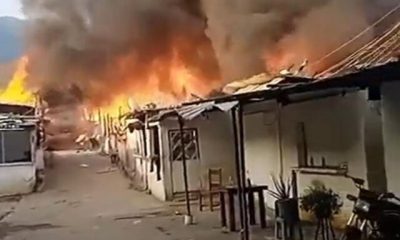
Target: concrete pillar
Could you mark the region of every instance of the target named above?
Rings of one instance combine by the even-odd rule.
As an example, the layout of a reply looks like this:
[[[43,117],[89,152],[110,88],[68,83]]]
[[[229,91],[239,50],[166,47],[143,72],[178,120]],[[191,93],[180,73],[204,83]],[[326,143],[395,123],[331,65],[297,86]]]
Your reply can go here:
[[[388,186],[388,190],[395,193],[396,195],[400,195],[400,183],[399,179],[400,169],[400,93],[400,82],[392,82],[383,84],[382,93],[382,105],[383,127],[383,134],[385,150],[385,161],[387,177]]]
[[[369,189],[376,191],[387,191],[387,184],[385,163],[385,159],[383,137],[383,132],[381,112],[381,100],[368,101],[368,106],[366,110],[364,126],[364,141],[367,171],[367,177],[368,185]]]

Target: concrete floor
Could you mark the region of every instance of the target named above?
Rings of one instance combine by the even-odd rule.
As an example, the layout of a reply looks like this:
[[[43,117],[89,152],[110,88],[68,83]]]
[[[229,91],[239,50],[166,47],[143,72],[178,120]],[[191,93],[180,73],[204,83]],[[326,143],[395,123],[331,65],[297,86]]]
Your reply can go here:
[[[142,192],[138,192],[130,188],[129,182],[117,171],[98,173],[110,167],[108,159],[93,153],[84,153],[64,152],[55,154],[54,161],[54,167],[47,172],[45,189],[40,193],[36,193],[19,198],[13,198],[0,202],[0,239],[11,240],[42,240],[46,239],[69,240],[75,239],[118,240],[183,240],[214,239],[223,240],[239,239],[239,233],[227,233],[220,228],[218,212],[194,213],[197,224],[190,226],[183,226],[183,216],[178,214],[185,211],[180,207],[167,205]],[[261,230],[255,226],[252,240],[258,240],[273,239],[273,229],[270,223],[268,230]],[[194,211],[197,206],[193,206]]]

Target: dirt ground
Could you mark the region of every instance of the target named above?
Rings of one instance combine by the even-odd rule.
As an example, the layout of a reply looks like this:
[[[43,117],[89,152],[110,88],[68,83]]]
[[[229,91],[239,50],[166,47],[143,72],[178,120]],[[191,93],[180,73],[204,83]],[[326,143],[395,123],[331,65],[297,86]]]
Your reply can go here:
[[[158,201],[150,195],[130,189],[129,181],[117,171],[108,171],[110,166],[109,159],[94,153],[87,153],[63,152],[54,154],[54,166],[46,172],[46,184],[42,192],[20,197],[4,199],[0,202],[0,239],[9,240],[42,240],[46,239],[69,240],[75,239],[118,240],[187,240],[210,239],[226,240],[239,239],[239,233],[228,233],[220,228],[218,212],[194,213],[196,224],[189,226],[183,225],[183,217],[179,214],[184,211],[180,206],[172,205]],[[264,230],[254,227],[252,240],[258,240],[273,239],[273,225],[269,223],[269,228]],[[197,206],[193,206],[194,211]]]
[[[93,153],[79,154],[70,152],[55,153],[53,169],[49,169],[46,175],[46,184],[43,192],[21,197],[10,198],[0,203],[0,239],[13,240],[20,240],[27,239],[32,240],[55,239],[59,240],[82,239],[112,239],[116,240],[133,239],[137,240],[160,239],[183,239],[187,240],[194,239],[206,239],[218,235],[227,239],[236,239],[237,234],[223,234],[219,228],[217,216],[212,217],[216,221],[203,221],[207,224],[199,224],[187,227],[183,225],[183,217],[177,215],[176,209],[165,204],[144,193],[130,189],[128,181],[117,171],[106,172],[109,167],[109,159]]]

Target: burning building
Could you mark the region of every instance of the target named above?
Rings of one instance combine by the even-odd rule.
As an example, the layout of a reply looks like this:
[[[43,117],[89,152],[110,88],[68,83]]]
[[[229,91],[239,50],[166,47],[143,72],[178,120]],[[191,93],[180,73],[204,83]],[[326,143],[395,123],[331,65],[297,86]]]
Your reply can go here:
[[[387,16],[377,27],[374,23],[398,3],[394,0],[357,0],[349,1],[313,0],[306,3],[299,3],[288,0],[281,1],[271,0],[225,0],[221,1],[207,0],[128,0],[109,1],[79,0],[66,2],[61,0],[24,0],[24,11],[29,20],[27,39],[27,55],[29,59],[29,78],[26,85],[30,88],[39,89],[47,102],[57,102],[61,95],[71,95],[89,109],[105,108],[112,112],[131,101],[141,105],[152,102],[162,105],[176,104],[196,96],[203,98],[231,81],[248,77],[264,72],[275,74],[293,65],[300,65],[306,58],[310,63],[306,70],[311,75],[336,62],[370,40],[390,23]],[[325,56],[366,28],[370,29],[355,41],[325,59]],[[47,93],[57,91],[56,98]],[[79,91],[63,91],[72,87]],[[330,29],[329,34],[324,33],[327,25]]]

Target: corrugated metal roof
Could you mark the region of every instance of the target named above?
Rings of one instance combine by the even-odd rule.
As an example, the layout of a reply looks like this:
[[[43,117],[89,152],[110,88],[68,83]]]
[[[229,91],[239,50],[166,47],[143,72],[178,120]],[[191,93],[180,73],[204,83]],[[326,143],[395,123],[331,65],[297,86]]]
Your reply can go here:
[[[162,110],[157,114],[152,117],[147,121],[154,122],[162,120],[168,117],[179,116],[186,120],[192,120],[199,116],[203,113],[208,111],[217,110],[225,112],[230,110],[239,103],[236,101],[231,101],[220,103],[216,103],[213,101],[209,101],[203,103],[190,105],[180,106],[173,109]]]
[[[270,88],[270,85],[275,85],[281,83],[285,80],[285,76],[272,76],[265,73],[261,73],[263,74],[256,75],[247,79],[232,82],[226,85],[223,90],[225,93],[234,94],[239,94],[253,92],[266,90]]]

